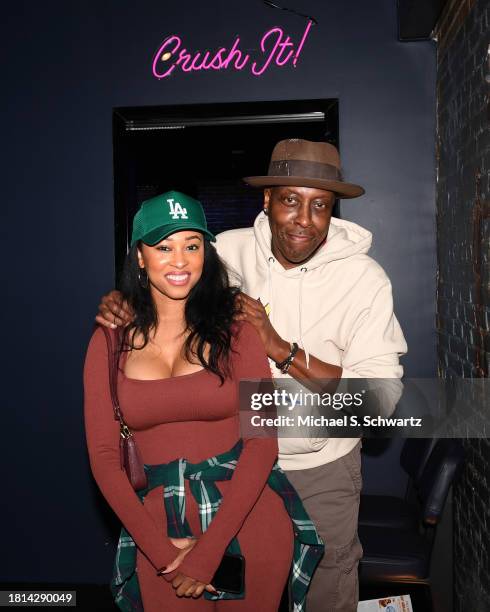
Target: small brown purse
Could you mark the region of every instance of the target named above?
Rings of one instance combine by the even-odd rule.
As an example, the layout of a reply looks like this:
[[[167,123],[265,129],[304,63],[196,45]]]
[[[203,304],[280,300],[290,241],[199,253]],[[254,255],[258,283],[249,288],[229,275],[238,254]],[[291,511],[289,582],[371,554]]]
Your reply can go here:
[[[125,471],[132,486],[136,491],[147,487],[147,476],[144,470],[142,458],[131,431],[125,423],[119,403],[117,391],[117,382],[120,352],[118,346],[120,339],[120,329],[116,330],[111,334],[106,327],[100,326],[104,333],[107,345],[109,365],[109,382],[111,398],[113,406],[115,420],[119,420],[120,430],[120,459],[121,469]],[[115,338],[113,343],[111,335]]]

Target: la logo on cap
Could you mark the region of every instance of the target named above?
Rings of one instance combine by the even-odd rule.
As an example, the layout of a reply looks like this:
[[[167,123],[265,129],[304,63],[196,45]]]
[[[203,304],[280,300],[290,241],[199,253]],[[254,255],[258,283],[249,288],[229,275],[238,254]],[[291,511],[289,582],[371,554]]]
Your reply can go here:
[[[176,202],[173,198],[168,198],[167,201],[169,205],[171,218],[175,220],[180,218],[181,219],[188,219],[187,213],[187,209],[181,206],[180,202]]]

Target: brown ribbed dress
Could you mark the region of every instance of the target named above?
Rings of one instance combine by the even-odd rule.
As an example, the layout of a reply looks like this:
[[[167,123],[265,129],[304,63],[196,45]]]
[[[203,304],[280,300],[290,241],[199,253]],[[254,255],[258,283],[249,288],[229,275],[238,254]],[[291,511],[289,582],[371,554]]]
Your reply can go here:
[[[180,552],[168,540],[161,487],[150,492],[142,505],[120,467],[118,422],[114,419],[109,390],[107,349],[103,331],[95,331],[88,348],[84,372],[86,433],[91,466],[95,478],[105,498],[133,538],[138,548],[137,569],[145,612],[180,611],[212,611],[273,612],[278,608],[282,591],[290,569],[293,547],[293,533],[290,519],[279,496],[265,484],[277,454],[277,439],[247,439],[232,480],[217,483],[223,497],[221,506],[206,533],[201,536],[197,507],[186,484],[186,517],[198,542],[179,568],[185,574],[206,583],[210,581],[231,539],[237,535],[246,562],[245,599],[214,602],[200,599],[178,598],[169,582],[156,574],[156,569],[169,564]],[[237,326],[231,358],[233,377],[220,386],[218,377],[204,370],[185,375],[158,380],[130,380],[121,371],[118,382],[118,391],[123,414],[134,435],[146,464],[162,464],[182,457],[194,463],[231,449],[239,438],[238,403],[238,385],[241,378],[270,378],[269,365],[257,332],[249,323]]]

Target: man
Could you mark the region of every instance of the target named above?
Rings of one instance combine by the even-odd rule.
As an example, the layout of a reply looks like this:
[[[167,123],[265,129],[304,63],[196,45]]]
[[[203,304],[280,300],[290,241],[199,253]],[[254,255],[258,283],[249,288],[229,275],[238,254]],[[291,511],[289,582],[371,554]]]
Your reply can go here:
[[[370,378],[399,379],[403,375],[398,356],[406,351],[406,343],[394,314],[390,282],[382,268],[366,254],[372,242],[370,232],[353,223],[331,217],[335,199],[356,197],[365,193],[361,187],[343,181],[340,175],[340,160],[336,148],[329,144],[292,139],[278,143],[274,149],[267,176],[245,178],[247,184],[264,188],[264,208],[251,228],[227,231],[218,236],[217,250],[229,267],[241,276],[243,283],[240,317],[252,323],[258,331],[270,360],[273,376],[290,377],[313,384],[319,379]],[[279,462],[297,491],[326,544],[325,554],[313,578],[307,600],[308,612],[356,612],[358,598],[357,566],[363,551],[356,534],[361,483],[359,438],[280,438]],[[123,324],[132,315],[126,312],[117,293],[113,292],[103,299],[97,320],[104,324]],[[385,392],[384,402],[392,410],[399,398],[399,388],[395,385]]]

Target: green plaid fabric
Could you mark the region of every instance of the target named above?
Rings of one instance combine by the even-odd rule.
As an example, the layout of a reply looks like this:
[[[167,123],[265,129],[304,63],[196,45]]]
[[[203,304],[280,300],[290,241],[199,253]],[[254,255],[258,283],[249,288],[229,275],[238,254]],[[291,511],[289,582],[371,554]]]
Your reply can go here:
[[[202,533],[208,528],[220,505],[221,495],[215,483],[231,479],[243,448],[242,439],[230,450],[194,465],[181,458],[166,464],[145,467],[148,477],[148,487],[136,493],[142,502],[150,490],[164,485],[164,503],[167,519],[167,535],[174,538],[193,537],[185,516],[186,508],[184,481],[188,479],[192,495],[198,505]],[[290,576],[290,590],[294,612],[306,612],[305,598],[313,573],[324,552],[324,545],[314,525],[307,514],[298,495],[276,461],[267,480],[267,485],[280,496],[293,523],[294,537],[293,561]],[[111,589],[118,607],[125,612],[143,612],[143,607],[136,569],[136,545],[123,526],[117,549]],[[205,592],[204,597],[211,600],[244,598],[245,593],[235,594],[220,592],[216,594]],[[240,554],[240,547],[237,539],[233,538],[227,549],[229,553]]]

